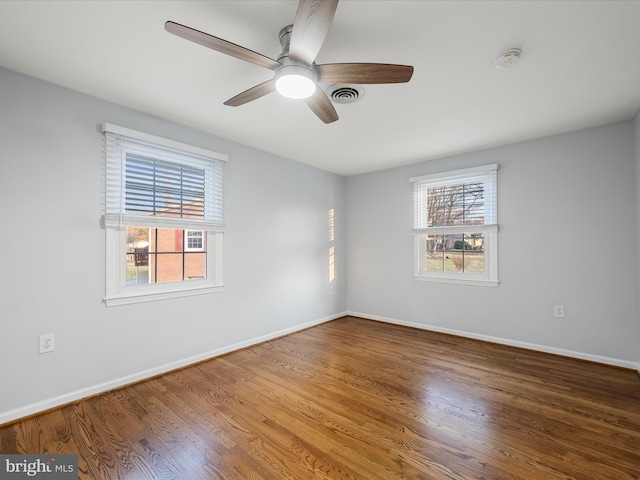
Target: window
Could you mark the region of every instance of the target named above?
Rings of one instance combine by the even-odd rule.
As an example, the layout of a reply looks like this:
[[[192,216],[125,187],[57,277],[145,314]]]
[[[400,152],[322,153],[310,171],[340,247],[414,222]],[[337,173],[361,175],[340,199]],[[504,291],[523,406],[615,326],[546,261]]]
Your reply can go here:
[[[126,285],[144,285],[207,278],[207,259],[204,236],[205,231],[198,231],[133,227],[127,227],[127,246]],[[199,236],[190,238],[189,235],[194,233]]]
[[[498,165],[485,166],[411,178],[413,189],[415,264],[415,278],[420,280],[493,286],[498,286],[497,263],[497,173]]]
[[[105,302],[108,306],[214,292],[222,289],[222,243],[224,228],[223,189],[223,172],[227,157],[224,155],[105,123],[105,195],[106,265],[107,281]]]
[[[191,252],[196,251],[204,251],[204,232],[202,231],[188,230],[184,232],[186,237],[186,242],[185,251]]]

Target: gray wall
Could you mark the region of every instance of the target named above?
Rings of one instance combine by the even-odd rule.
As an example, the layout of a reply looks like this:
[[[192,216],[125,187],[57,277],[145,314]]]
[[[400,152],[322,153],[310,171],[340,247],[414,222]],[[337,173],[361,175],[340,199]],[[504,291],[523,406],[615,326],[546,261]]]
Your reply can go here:
[[[0,212],[4,223],[0,235],[0,376],[3,380],[0,398],[0,423],[342,315],[346,311],[367,317],[534,348],[640,369],[639,279],[640,213],[640,118],[627,122],[348,178],[344,178],[5,70],[0,68]],[[224,247],[225,290],[219,294],[108,308],[104,304],[104,230],[100,228],[102,139],[98,126],[105,121],[228,154],[226,205],[228,229]],[[409,177],[490,163],[499,163],[499,288],[492,288],[415,282],[412,277],[411,194]],[[335,210],[336,281],[328,283],[328,210]],[[39,334],[56,333],[56,352],[37,354]],[[566,319],[553,318],[553,304],[565,304]]]
[[[486,339],[630,367],[637,367],[636,263],[635,232],[633,134],[631,121],[618,124],[445,158],[347,178],[348,310],[366,317]],[[499,270],[500,286],[496,288],[418,282],[413,279],[413,251],[410,177],[498,162]],[[566,318],[559,319],[553,316],[553,304],[565,304]]]
[[[341,177],[48,84],[7,70],[0,68],[0,143],[2,150],[0,182],[1,241],[0,336],[0,423],[73,399],[341,315],[346,310],[345,223],[345,178]],[[102,211],[102,138],[98,126],[105,121],[230,155],[226,173],[226,206],[228,230],[224,241],[224,291],[217,294],[107,308],[102,301],[105,292],[104,231],[100,225]],[[330,296],[328,279],[329,210],[335,209],[336,279]],[[56,333],[56,351],[38,355],[38,337],[47,333]]]
[[[636,304],[637,340],[637,348],[638,362],[637,369],[640,374],[640,110],[633,121],[633,150],[635,170],[635,196],[636,218],[636,239],[635,243],[636,251],[636,288],[635,292]]]

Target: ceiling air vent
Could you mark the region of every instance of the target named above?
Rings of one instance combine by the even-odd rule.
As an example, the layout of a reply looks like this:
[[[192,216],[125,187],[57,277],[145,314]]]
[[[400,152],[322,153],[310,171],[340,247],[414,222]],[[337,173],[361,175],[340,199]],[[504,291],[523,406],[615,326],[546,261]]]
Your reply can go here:
[[[363,96],[364,92],[363,88],[350,85],[331,85],[327,90],[328,95],[334,103],[341,104],[348,104],[353,103]]]

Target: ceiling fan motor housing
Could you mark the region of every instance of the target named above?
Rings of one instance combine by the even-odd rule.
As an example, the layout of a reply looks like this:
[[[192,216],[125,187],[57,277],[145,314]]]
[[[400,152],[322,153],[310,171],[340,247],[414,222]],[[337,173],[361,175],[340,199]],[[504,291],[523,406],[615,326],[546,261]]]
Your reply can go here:
[[[276,89],[283,95],[289,98],[299,99],[311,96],[315,91],[316,87],[317,75],[314,69],[296,63],[288,62],[277,69],[274,76]]]
[[[289,46],[293,29],[293,25],[288,25],[281,29],[279,36],[280,41],[283,49],[277,60],[282,66],[277,68],[274,75],[276,90],[286,97],[297,99],[307,98],[315,92],[317,80],[317,74],[313,65],[309,66],[303,64],[299,62],[294,61],[289,58]]]

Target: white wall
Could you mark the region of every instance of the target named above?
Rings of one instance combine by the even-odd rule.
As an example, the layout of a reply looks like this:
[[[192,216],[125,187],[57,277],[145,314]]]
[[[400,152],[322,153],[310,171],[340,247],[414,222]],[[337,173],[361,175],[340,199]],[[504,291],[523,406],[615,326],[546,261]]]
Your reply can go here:
[[[445,158],[347,178],[348,309],[352,313],[403,324],[461,334],[634,368],[638,365],[637,319],[635,302],[636,278],[633,136],[631,121],[618,124]],[[491,163],[499,163],[498,184],[500,233],[499,238],[499,288],[430,283],[413,280],[413,251],[410,177]],[[558,319],[553,316],[553,304],[565,304],[566,318]]]
[[[0,284],[0,424],[64,402],[232,349],[341,315],[346,310],[345,223],[345,178],[341,177],[67,90],[0,68],[0,212],[3,219],[0,248],[1,279]],[[224,241],[224,292],[217,294],[110,308],[104,306],[104,232],[101,228],[102,150],[99,124],[109,122],[230,155],[226,176],[226,206],[228,230]],[[329,231],[328,210],[335,209],[336,280],[329,296],[328,267]],[[56,351],[41,355],[37,353],[39,334],[56,333]]]

